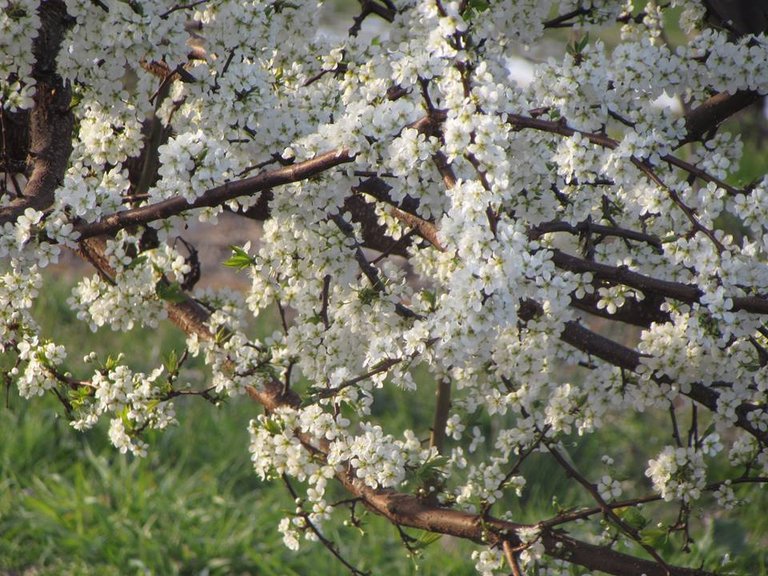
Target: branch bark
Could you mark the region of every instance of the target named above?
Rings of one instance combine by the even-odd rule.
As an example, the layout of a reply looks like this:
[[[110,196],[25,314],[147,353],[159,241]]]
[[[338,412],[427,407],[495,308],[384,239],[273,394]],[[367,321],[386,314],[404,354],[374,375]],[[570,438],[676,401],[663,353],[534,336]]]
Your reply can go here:
[[[563,341],[581,351],[601,359],[613,365],[636,373],[641,363],[641,354],[635,350],[627,347],[592,331],[575,321],[569,321],[565,326],[560,336]],[[690,386],[690,390],[681,393],[713,412],[717,411],[720,394],[711,387],[695,381]],[[768,431],[762,430],[751,422],[748,416],[750,412],[761,407],[745,405],[740,405],[736,410],[737,419],[736,424],[764,443],[768,443]],[[665,376],[653,376],[652,380],[659,384],[675,384],[672,380]],[[724,388],[730,388],[730,383],[715,381],[714,385]]]
[[[757,102],[761,97],[758,93],[751,91],[739,91],[734,94],[725,92],[716,94],[689,112],[685,117],[687,132],[686,137],[678,143],[678,147],[688,143],[701,140],[714,131],[723,122],[738,112]]]
[[[86,239],[95,236],[113,234],[124,228],[146,224],[176,215],[191,209],[217,206],[242,196],[248,196],[269,191],[274,187],[307,179],[320,174],[334,167],[352,161],[353,157],[347,150],[334,150],[320,155],[312,159],[289,166],[279,168],[245,179],[227,183],[205,191],[194,202],[188,202],[185,198],[178,196],[156,203],[112,214],[97,222],[79,224],[75,229],[80,235],[80,239]]]
[[[27,165],[31,167],[31,174],[22,195],[0,209],[0,225],[14,221],[28,208],[43,211],[53,203],[55,190],[63,181],[72,146],[73,115],[71,109],[71,89],[56,72],[56,59],[70,21],[64,1],[50,0],[41,4],[39,10],[41,25],[38,36],[33,42],[33,52],[35,60],[31,74],[36,81],[34,105],[29,114],[29,149],[27,155]]]
[[[515,547],[524,545],[516,531],[531,526],[460,511],[429,503],[413,495],[385,489],[373,489],[363,483],[356,477],[354,469],[348,467],[337,474],[337,478],[348,492],[361,500],[369,510],[385,518],[394,524],[457,537],[492,546],[502,546],[504,542],[509,542]],[[592,545],[571,537],[562,531],[544,530],[541,534],[541,540],[548,555],[586,568],[620,576],[715,576],[708,571],[674,566],[661,567],[658,563],[622,553],[605,546]],[[270,412],[283,405],[299,406],[300,401],[297,395],[285,396],[279,383],[275,383],[260,390],[248,387],[248,394]],[[328,443],[299,432],[299,439],[314,452],[322,454]]]
[[[558,250],[554,248],[552,259],[553,263],[560,269],[582,273],[587,272],[592,273],[595,278],[632,287],[646,293],[662,297],[675,299],[689,304],[700,303],[701,298],[704,294],[702,290],[693,285],[659,279],[632,271],[623,266],[612,266],[577,257]],[[768,314],[768,299],[758,296],[736,296],[731,298],[733,302],[732,310],[739,310],[759,314]]]

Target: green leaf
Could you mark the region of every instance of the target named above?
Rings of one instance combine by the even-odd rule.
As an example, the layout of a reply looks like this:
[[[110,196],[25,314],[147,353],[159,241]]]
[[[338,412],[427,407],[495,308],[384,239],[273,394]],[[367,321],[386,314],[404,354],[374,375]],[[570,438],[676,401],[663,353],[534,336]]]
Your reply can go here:
[[[281,422],[279,422],[271,418],[264,420],[263,426],[266,431],[273,435],[279,434],[283,432],[284,427]]]
[[[617,509],[615,511],[616,515],[629,526],[638,531],[643,529],[648,523],[648,519],[642,515],[642,513],[634,506]]]
[[[435,292],[430,290],[424,289],[421,293],[424,300],[429,306],[430,310],[435,310],[436,306],[437,297]]]
[[[186,301],[187,298],[183,290],[178,282],[168,282],[164,280],[159,280],[155,286],[157,296],[162,300],[173,303],[180,303]]]
[[[669,533],[668,530],[662,527],[655,527],[641,531],[641,542],[655,548],[661,546],[666,543],[669,537]]]
[[[418,530],[414,535],[409,534],[407,535],[411,538],[409,548],[414,551],[421,551],[439,540],[443,534],[422,530]]]
[[[180,368],[179,359],[175,349],[171,349],[168,355],[164,364],[168,374],[171,375],[177,375]]]
[[[419,467],[414,470],[414,477],[419,484],[428,484],[433,482],[443,476],[444,472],[443,469],[447,461],[445,457],[441,456],[436,456],[422,463]]]
[[[582,53],[588,44],[590,39],[589,34],[585,34],[577,43],[576,46],[578,53]]]
[[[468,7],[479,11],[485,11],[490,7],[490,3],[486,0],[470,0],[468,3]]]
[[[465,11],[463,15],[471,20],[472,16],[486,11],[490,8],[490,3],[486,0],[469,0],[466,5]]]
[[[108,372],[114,370],[118,365],[122,358],[122,353],[120,353],[117,358],[113,358],[110,354],[107,358],[104,364],[104,370]]]
[[[217,345],[221,345],[227,342],[232,336],[232,332],[223,326],[224,327],[219,328],[216,333],[214,337],[214,341]]]
[[[232,245],[230,247],[232,251],[232,256],[224,262],[224,265],[229,267],[236,268],[239,270],[246,268],[255,264],[255,258],[249,255],[245,249],[243,248]]]
[[[359,291],[359,295],[360,301],[364,304],[370,304],[375,301],[379,297],[379,293],[376,289],[372,288],[364,288]]]
[[[85,387],[76,387],[78,388],[68,389],[67,396],[69,401],[73,409],[77,410],[85,406],[91,394],[90,388]]]

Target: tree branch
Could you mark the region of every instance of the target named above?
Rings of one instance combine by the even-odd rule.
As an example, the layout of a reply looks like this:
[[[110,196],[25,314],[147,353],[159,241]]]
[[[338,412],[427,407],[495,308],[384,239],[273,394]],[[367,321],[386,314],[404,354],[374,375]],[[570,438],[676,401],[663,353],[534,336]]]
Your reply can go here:
[[[705,101],[697,107],[691,110],[685,117],[687,133],[684,139],[679,142],[677,148],[688,143],[701,140],[714,131],[723,122],[738,112],[759,101],[761,96],[757,92],[741,90],[733,94],[726,92],[716,94]]]
[[[74,229],[80,233],[80,239],[106,234],[113,234],[126,227],[141,225],[171,217],[191,209],[216,206],[242,196],[248,196],[261,192],[268,191],[277,186],[300,181],[317,175],[336,166],[353,161],[353,156],[346,150],[327,152],[309,160],[273,170],[245,179],[227,183],[208,190],[191,203],[182,197],[174,197],[163,201],[113,214],[97,222],[79,224]]]
[[[492,546],[501,546],[505,540],[516,546],[523,544],[516,531],[530,526],[456,510],[429,503],[413,495],[401,493],[386,489],[374,489],[366,485],[357,478],[354,469],[348,466],[337,474],[337,478],[348,492],[361,500],[369,510],[387,519],[394,524],[453,536]],[[708,571],[670,566],[665,571],[655,562],[638,558],[613,550],[606,546],[596,546],[574,539],[561,532],[543,530],[541,536],[547,555],[588,568],[619,576],[712,576]],[[272,384],[259,391],[251,386],[247,388],[248,394],[270,412],[283,405],[299,406],[300,400],[296,395],[290,398],[283,397],[278,384]],[[328,449],[328,442],[297,432],[302,443],[315,453],[324,454]]]
[[[435,447],[440,454],[444,454],[444,447],[446,436],[446,426],[449,414],[451,403],[451,381],[446,378],[441,378],[437,384],[436,398],[430,438],[430,446]]]
[[[589,330],[578,322],[572,321],[566,323],[560,337],[565,342],[581,351],[601,359],[613,365],[636,373],[641,363],[641,354],[634,350]],[[717,413],[719,393],[711,387],[694,381],[690,386],[690,390],[681,393],[712,411]],[[768,444],[768,431],[762,430],[748,418],[749,413],[762,407],[742,404],[736,408],[737,425],[764,443]],[[674,384],[672,380],[665,376],[653,376],[652,380],[659,384]],[[729,387],[728,383],[722,382],[713,384]]]
[[[612,266],[581,258],[568,254],[557,249],[552,249],[553,254],[552,261],[558,268],[580,273],[589,272],[597,279],[626,285],[646,293],[667,298],[672,298],[689,304],[700,303],[703,291],[696,286],[682,283],[663,280],[632,271],[624,266]],[[740,310],[758,314],[768,314],[768,299],[760,296],[731,297],[733,303],[732,310],[736,311]]]
[[[353,497],[359,498],[373,512],[396,524],[454,536],[499,547],[505,540],[516,546],[524,544],[517,535],[518,530],[529,526],[443,507],[411,495],[388,490],[373,489],[361,482],[351,467],[347,466],[336,477]],[[713,576],[708,571],[670,566],[666,571],[656,563],[619,552],[605,546],[595,546],[570,537],[564,533],[544,528],[540,536],[548,555],[591,569],[620,576]],[[564,341],[583,345],[585,351],[630,367],[639,364],[639,354],[587,330],[572,322],[567,325],[562,337]],[[185,332],[198,335],[202,340],[214,337],[206,325],[211,313],[191,298],[183,302],[166,304],[170,319]],[[295,391],[286,389],[279,381],[267,383],[263,389],[247,388],[249,395],[271,412],[281,406],[300,407],[302,400]],[[320,454],[327,452],[329,442],[299,432],[298,436],[307,449]],[[105,260],[103,239],[90,239],[83,244],[96,253],[93,257]]]
[[[34,105],[29,114],[29,146],[27,164],[32,167],[30,176],[22,195],[0,209],[0,225],[14,221],[28,208],[43,211],[53,203],[55,190],[63,181],[72,146],[73,114],[71,110],[71,89],[56,72],[56,61],[64,35],[71,22],[62,0],[51,0],[41,3],[39,10],[41,25],[38,35],[33,44],[35,60],[31,75],[36,81]]]

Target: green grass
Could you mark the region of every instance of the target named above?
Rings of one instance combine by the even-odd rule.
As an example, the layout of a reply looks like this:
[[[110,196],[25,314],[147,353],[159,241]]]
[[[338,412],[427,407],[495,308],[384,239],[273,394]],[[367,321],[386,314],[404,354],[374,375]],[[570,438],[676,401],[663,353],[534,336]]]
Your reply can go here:
[[[232,403],[219,410],[195,402],[181,408],[180,426],[153,439],[149,456],[142,460],[120,455],[107,444],[103,428],[79,435],[58,418],[56,405],[51,400],[29,403],[12,397],[12,407],[0,413],[0,573],[59,574],[345,574],[343,567],[320,545],[307,542],[297,554],[285,549],[276,528],[279,519],[294,506],[282,486],[261,483],[251,469],[247,448],[246,422],[257,412],[254,404]],[[407,574],[415,572],[392,528],[374,518],[364,517],[368,534],[361,536],[353,529],[329,527],[329,534],[349,559],[362,569],[376,569],[376,574]],[[431,549],[424,574],[464,574],[470,568],[465,546],[452,552],[437,542]]]

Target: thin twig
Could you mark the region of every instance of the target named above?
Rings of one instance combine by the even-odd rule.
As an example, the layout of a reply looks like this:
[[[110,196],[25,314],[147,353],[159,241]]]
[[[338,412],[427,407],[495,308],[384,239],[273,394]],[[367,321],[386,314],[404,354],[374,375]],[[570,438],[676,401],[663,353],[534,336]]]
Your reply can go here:
[[[364,572],[358,569],[343,557],[335,544],[324,535],[310,519],[308,513],[302,511],[299,514],[306,524],[306,525],[315,535],[325,548],[329,550],[333,556],[345,566],[353,576],[369,576],[370,572]],[[298,495],[286,474],[282,474],[282,479],[295,502],[298,498]]]
[[[390,359],[384,360],[375,365],[372,369],[365,373],[347,380],[332,388],[322,389],[317,392],[315,396],[320,399],[334,396],[344,389],[354,385],[371,377],[386,371],[404,360],[401,358]]]
[[[542,441],[560,466],[572,477],[587,490],[598,505],[607,518],[623,532],[638,544],[651,555],[658,564],[668,573],[670,573],[670,568],[664,560],[653,547],[645,543],[637,530],[630,526],[619,517],[602,497],[594,485],[578,472],[559,452],[553,445],[545,440]]]
[[[432,426],[430,438],[430,446],[436,448],[439,454],[443,454],[446,437],[446,427],[451,404],[451,381],[447,378],[441,378],[437,384],[436,399]]]

